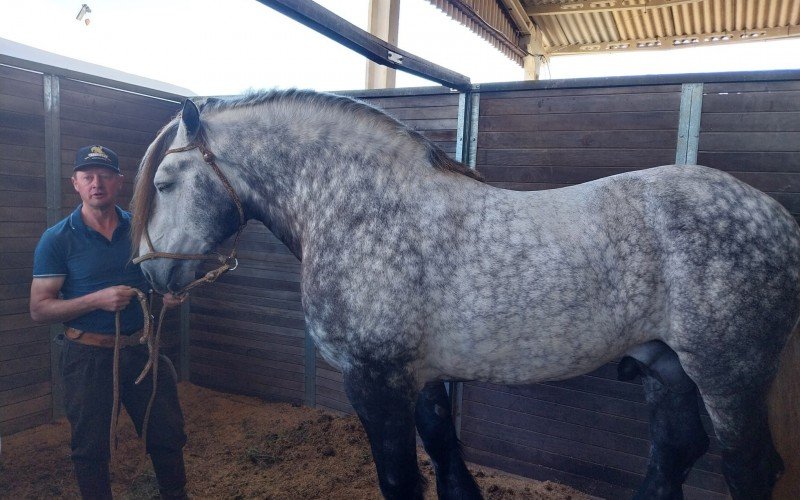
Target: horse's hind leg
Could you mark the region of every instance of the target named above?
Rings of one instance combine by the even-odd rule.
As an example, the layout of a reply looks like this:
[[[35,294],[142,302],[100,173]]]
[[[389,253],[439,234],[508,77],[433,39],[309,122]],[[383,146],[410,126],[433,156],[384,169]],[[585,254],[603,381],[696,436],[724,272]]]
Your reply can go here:
[[[450,409],[450,402],[443,382],[433,382],[426,385],[420,393],[416,404],[416,426],[426,451],[430,457],[436,473],[437,491],[439,499],[482,499],[480,491],[464,462]]]
[[[647,474],[634,499],[683,499],[682,485],[696,460],[708,450],[709,439],[700,419],[696,386],[683,369],[675,352],[661,342],[653,342],[641,348],[647,352],[637,352],[637,360],[626,356],[619,364],[620,379],[631,379],[639,373],[642,377],[649,414],[651,446]]]
[[[417,391],[415,384],[404,368],[381,359],[358,367],[351,367],[343,372],[345,390],[367,433],[376,467],[381,492],[385,498],[401,500],[422,499],[425,486],[424,478],[420,475],[417,463],[414,423],[414,410]]]
[[[783,461],[774,447],[768,423],[767,398],[769,383],[759,387],[723,395],[705,394],[703,396],[722,449],[723,469],[732,497],[737,500],[742,499],[765,500],[770,499],[773,487],[784,470]]]

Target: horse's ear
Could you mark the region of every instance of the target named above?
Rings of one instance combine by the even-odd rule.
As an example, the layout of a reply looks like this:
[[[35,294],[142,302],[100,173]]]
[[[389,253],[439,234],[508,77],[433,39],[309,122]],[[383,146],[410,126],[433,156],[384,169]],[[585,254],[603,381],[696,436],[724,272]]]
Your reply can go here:
[[[186,132],[187,139],[191,141],[195,138],[199,130],[200,124],[200,113],[198,108],[194,102],[190,99],[186,99],[184,102],[181,114],[181,122]]]

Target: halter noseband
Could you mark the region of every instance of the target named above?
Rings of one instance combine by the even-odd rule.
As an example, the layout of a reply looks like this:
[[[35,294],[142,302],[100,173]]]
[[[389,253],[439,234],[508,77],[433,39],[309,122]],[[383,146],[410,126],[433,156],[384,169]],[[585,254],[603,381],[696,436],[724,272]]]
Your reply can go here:
[[[161,160],[169,154],[188,151],[197,149],[201,152],[204,162],[210,166],[216,174],[232,199],[237,209],[239,217],[239,224],[230,255],[226,256],[219,254],[214,255],[198,254],[181,254],[155,251],[149,235],[147,222],[145,222],[143,234],[148,247],[149,252],[132,260],[133,264],[156,258],[166,258],[184,260],[217,260],[221,265],[217,268],[210,271],[204,276],[191,282],[182,289],[178,294],[184,294],[203,283],[214,281],[227,271],[236,269],[238,262],[236,255],[239,240],[246,223],[243,209],[240,199],[224,174],[217,165],[213,153],[208,150],[202,142],[198,142],[183,147],[171,149],[165,152]]]

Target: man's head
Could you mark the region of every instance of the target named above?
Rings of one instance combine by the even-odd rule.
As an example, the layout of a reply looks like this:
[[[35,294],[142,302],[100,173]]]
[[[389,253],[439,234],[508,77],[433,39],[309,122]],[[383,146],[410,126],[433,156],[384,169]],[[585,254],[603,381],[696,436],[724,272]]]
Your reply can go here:
[[[79,194],[85,206],[100,209],[113,207],[122,184],[123,177],[120,172],[119,164],[117,155],[111,150],[102,146],[88,146],[81,148],[77,151],[72,180],[74,188]]]

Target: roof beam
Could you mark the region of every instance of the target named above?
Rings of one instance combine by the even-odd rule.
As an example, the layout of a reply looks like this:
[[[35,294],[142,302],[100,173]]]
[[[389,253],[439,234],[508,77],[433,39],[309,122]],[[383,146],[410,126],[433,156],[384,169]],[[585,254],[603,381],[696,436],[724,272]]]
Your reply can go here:
[[[629,40],[597,43],[577,44],[559,47],[549,47],[549,54],[555,56],[593,53],[602,52],[620,52],[640,50],[657,50],[703,46],[717,46],[735,43],[752,42],[766,40],[800,37],[800,26],[785,26],[773,28],[744,30],[696,35],[675,36],[647,39]]]
[[[520,0],[500,0],[505,7],[510,17],[513,21],[518,31],[523,35],[530,35],[534,30],[534,26],[532,21],[526,12],[525,9]]]
[[[470,79],[467,77],[407,52],[363,30],[312,1],[304,0],[257,0],[262,3],[341,44],[377,63],[428,79],[454,89],[467,90],[471,88]]]
[[[541,5],[533,5],[526,8],[526,13],[530,16],[544,16],[566,14],[581,14],[603,12],[670,7],[677,5],[692,3],[697,3],[703,0],[588,0],[584,1],[573,1],[565,3],[556,3]]]

